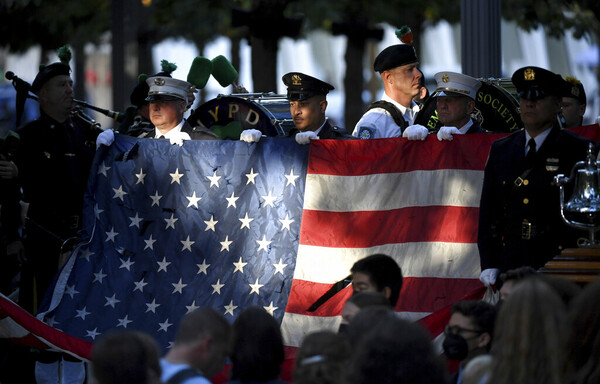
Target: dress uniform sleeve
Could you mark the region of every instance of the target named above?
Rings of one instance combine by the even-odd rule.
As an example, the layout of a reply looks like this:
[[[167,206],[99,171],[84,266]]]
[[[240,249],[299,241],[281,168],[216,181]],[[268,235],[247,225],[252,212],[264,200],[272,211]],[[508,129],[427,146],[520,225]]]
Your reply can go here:
[[[497,157],[497,153],[492,146],[488,160],[485,168],[483,185],[479,209],[478,245],[480,257],[481,270],[492,268],[497,268],[501,265],[500,260],[500,256],[502,245],[502,229],[503,213],[502,184],[496,171]]]

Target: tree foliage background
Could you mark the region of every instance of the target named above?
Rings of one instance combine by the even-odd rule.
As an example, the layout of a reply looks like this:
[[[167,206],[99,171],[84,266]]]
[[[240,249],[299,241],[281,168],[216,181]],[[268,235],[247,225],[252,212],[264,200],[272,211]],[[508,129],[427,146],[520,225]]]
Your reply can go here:
[[[363,112],[362,91],[371,87],[364,78],[364,68],[372,65],[368,50],[377,39],[377,28],[382,22],[397,27],[408,25],[413,29],[417,53],[421,47],[420,38],[424,29],[442,20],[452,23],[460,20],[460,0],[432,0],[425,2],[402,0],[232,0],[210,1],[206,0],[3,0],[0,4],[0,25],[4,26],[0,38],[0,46],[11,52],[23,52],[35,44],[42,48],[44,63],[48,53],[67,43],[76,49],[76,58],[84,59],[82,46],[86,43],[96,44],[117,26],[125,28],[124,41],[112,41],[117,44],[134,45],[133,54],[137,56],[138,73],[151,72],[151,46],[169,37],[181,37],[193,42],[202,54],[205,45],[219,36],[226,36],[232,40],[232,52],[224,53],[238,69],[241,65],[238,52],[240,39],[247,39],[252,48],[253,81],[256,91],[270,91],[276,89],[276,57],[278,40],[286,34],[286,23],[301,19],[302,27],[293,38],[303,38],[307,32],[318,29],[347,36],[344,83],[346,93],[345,126],[350,130]],[[597,42],[600,37],[600,3],[596,0],[503,0],[503,18],[513,20],[526,31],[543,26],[550,35],[559,37],[571,29],[576,37],[583,36]],[[111,10],[114,1],[127,3],[126,11],[121,20],[115,20]],[[128,81],[135,82],[135,76],[129,76]],[[241,17],[234,10],[246,12]]]

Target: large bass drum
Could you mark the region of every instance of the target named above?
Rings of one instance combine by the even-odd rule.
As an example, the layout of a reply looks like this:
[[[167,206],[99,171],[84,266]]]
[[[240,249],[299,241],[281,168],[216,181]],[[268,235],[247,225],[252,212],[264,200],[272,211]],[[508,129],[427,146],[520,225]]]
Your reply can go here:
[[[510,79],[492,79],[478,79],[483,83],[477,94],[475,109],[472,116],[485,131],[497,133],[510,133],[523,127],[520,115],[520,110],[515,88]],[[437,132],[442,125],[438,118],[436,107],[436,97],[430,97],[424,104],[415,121],[415,124],[420,124],[426,127],[432,132]]]
[[[239,139],[241,131],[248,129],[255,129],[261,131],[264,136],[286,136],[294,126],[289,107],[289,103],[285,96],[271,93],[249,93],[247,94],[221,95],[203,104],[189,116],[187,120],[193,126],[202,126],[211,130],[224,139]]]

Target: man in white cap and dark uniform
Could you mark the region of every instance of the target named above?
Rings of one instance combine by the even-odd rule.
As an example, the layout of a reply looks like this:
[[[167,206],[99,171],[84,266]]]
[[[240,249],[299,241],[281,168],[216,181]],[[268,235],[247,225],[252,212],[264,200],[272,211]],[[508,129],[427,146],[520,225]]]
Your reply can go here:
[[[194,139],[197,140],[220,140],[219,136],[208,129],[201,127],[193,127],[183,118],[188,101],[188,91],[192,88],[192,84],[185,81],[167,77],[158,76],[148,78],[146,81],[149,87],[148,97],[145,100],[149,102],[149,116],[152,123],[155,127],[154,131],[147,132],[143,137],[152,138],[165,138],[170,139],[172,143],[180,143],[184,140]]]
[[[484,133],[483,129],[479,126],[478,122],[472,119],[471,115],[475,109],[475,104],[477,92],[481,85],[480,81],[467,75],[451,72],[440,72],[434,75],[437,84],[437,88],[432,97],[436,97],[437,111],[439,120],[443,125],[439,130],[437,134],[439,140],[452,140],[454,134],[479,133]]]
[[[184,119],[184,115],[188,101],[188,93],[192,86],[189,82],[164,76],[157,76],[146,79],[149,89],[148,96],[145,100],[149,102],[149,117],[155,129],[144,131],[137,137],[144,138],[162,138],[169,139],[172,144],[183,145],[183,140],[221,140],[218,135],[206,128],[202,127],[193,127]],[[114,140],[114,134],[112,130],[107,130],[98,135],[97,145],[103,144],[110,145]]]

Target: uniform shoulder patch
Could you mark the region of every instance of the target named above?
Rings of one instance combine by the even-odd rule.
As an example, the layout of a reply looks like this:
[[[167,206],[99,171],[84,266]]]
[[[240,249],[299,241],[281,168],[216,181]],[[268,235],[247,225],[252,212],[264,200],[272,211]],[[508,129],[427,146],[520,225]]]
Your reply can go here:
[[[359,126],[358,137],[360,139],[371,139],[375,137],[375,130],[374,128],[361,126],[360,128]]]

